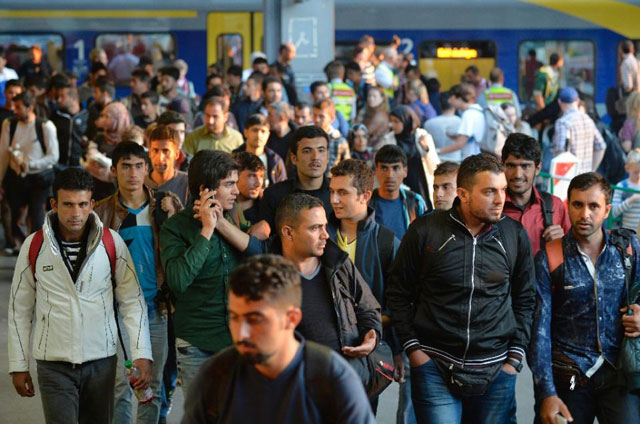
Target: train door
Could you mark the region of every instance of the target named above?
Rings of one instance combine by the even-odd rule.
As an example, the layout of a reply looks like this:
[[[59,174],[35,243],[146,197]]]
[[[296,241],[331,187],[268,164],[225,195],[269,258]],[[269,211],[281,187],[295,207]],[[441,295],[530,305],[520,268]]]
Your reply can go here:
[[[207,21],[207,64],[216,63],[221,65],[225,71],[231,65],[237,65],[244,69],[251,67],[250,58],[251,52],[258,50],[263,52],[263,12],[216,12],[208,14]]]
[[[447,90],[453,85],[459,83],[467,67],[474,65],[478,67],[480,75],[487,76],[496,63],[496,44],[492,41],[473,41],[422,41],[419,46],[419,65],[422,73],[428,77],[436,77],[440,82],[443,90]]]

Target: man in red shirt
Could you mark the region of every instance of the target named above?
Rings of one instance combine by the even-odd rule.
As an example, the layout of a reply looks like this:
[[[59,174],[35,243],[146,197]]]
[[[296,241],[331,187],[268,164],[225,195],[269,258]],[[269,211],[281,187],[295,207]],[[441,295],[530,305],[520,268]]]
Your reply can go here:
[[[540,192],[533,186],[535,178],[541,170],[541,151],[537,141],[533,138],[520,133],[513,133],[506,139],[502,154],[502,159],[505,166],[505,174],[508,185],[504,209],[505,215],[519,222],[525,227],[532,246],[532,255],[536,255],[543,245],[543,240],[548,241],[562,237],[570,229],[571,225],[567,211],[562,201],[558,197]],[[544,196],[550,196],[553,213],[553,225],[545,226],[544,207]]]

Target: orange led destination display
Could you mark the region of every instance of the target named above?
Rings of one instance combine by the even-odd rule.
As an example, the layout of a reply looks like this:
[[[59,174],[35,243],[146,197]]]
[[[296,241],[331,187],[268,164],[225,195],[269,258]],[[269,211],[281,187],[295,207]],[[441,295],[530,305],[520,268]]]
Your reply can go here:
[[[478,57],[478,50],[470,48],[464,47],[456,48],[458,47],[438,47],[436,53],[437,58],[446,59],[472,59]]]

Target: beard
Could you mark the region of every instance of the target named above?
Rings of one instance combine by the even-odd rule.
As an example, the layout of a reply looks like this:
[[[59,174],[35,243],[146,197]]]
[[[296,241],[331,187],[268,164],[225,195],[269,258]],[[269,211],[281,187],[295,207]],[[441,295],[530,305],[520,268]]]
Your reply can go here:
[[[259,364],[263,364],[267,362],[273,355],[273,353],[266,353],[257,351],[255,352],[245,352],[239,351],[241,357],[249,363],[254,365]],[[236,347],[241,345],[252,348],[257,349],[253,343],[247,342],[237,342]]]
[[[482,222],[489,224],[493,224],[497,223],[501,220],[502,216],[502,208],[500,208],[499,212],[494,212],[490,210],[475,208],[471,207],[471,213],[474,217]]]

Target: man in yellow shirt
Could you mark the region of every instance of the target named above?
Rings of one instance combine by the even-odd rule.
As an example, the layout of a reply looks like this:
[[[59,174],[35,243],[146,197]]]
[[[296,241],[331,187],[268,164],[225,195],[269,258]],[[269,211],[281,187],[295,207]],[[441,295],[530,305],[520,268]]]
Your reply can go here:
[[[193,155],[199,151],[207,149],[218,150],[230,153],[239,147],[243,144],[243,139],[240,133],[226,125],[228,114],[222,101],[216,98],[211,98],[206,104],[204,110],[204,125],[191,132],[186,138],[183,149],[187,153]]]

